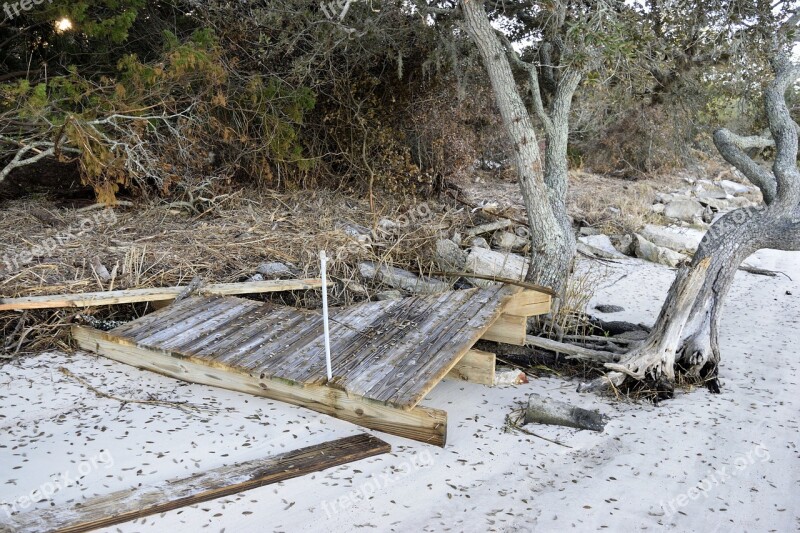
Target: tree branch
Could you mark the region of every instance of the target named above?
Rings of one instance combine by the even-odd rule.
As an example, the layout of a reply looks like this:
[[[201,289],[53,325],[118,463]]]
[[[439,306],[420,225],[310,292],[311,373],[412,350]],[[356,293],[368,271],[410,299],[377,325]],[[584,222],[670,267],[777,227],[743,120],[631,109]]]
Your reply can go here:
[[[744,149],[761,146],[755,139],[765,139],[761,137],[741,137],[723,128],[715,131],[713,137],[714,144],[725,160],[743,173],[748,180],[761,190],[764,201],[769,206],[774,200],[777,193],[777,183],[775,176],[744,153]],[[766,145],[774,145],[774,141],[770,140],[771,144]]]
[[[545,131],[548,135],[552,135],[553,129],[553,123],[550,117],[545,110],[539,85],[538,73],[535,65],[529,63],[522,60],[519,55],[513,47],[511,42],[505,34],[499,30],[495,29],[496,33],[505,47],[507,53],[513,64],[524,70],[528,73],[533,102],[534,111],[543,124]]]
[[[776,155],[773,167],[773,173],[777,182],[776,200],[787,203],[793,207],[800,202],[800,174],[797,167],[798,145],[798,131],[786,104],[785,95],[787,88],[800,77],[800,64],[792,63],[786,53],[779,53],[773,62],[776,78],[769,86],[765,95],[766,109],[772,135],[776,145]]]

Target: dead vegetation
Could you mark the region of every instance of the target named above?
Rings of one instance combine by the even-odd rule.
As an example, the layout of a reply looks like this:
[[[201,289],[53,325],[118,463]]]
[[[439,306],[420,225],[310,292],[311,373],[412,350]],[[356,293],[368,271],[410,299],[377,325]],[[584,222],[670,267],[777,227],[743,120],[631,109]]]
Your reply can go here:
[[[373,214],[366,199],[358,199],[347,193],[318,190],[282,193],[271,191],[233,193],[199,214],[183,206],[154,202],[144,206],[83,211],[37,200],[8,202],[0,224],[0,297],[10,297],[185,285],[196,277],[219,283],[246,281],[256,274],[260,263],[281,262],[289,266],[296,277],[314,277],[319,273],[318,254],[323,248],[329,255],[330,295],[331,305],[345,305],[368,298],[382,287],[364,282],[357,272],[358,261],[373,261],[421,272],[436,270],[431,252],[440,233],[457,231],[470,223],[470,211],[429,201],[420,209],[421,202],[379,197]],[[67,328],[79,310],[0,312],[0,357],[11,358],[22,353],[67,347]],[[104,319],[129,319],[147,312],[145,304],[80,311]],[[319,306],[319,291],[270,295],[292,305],[310,308]]]

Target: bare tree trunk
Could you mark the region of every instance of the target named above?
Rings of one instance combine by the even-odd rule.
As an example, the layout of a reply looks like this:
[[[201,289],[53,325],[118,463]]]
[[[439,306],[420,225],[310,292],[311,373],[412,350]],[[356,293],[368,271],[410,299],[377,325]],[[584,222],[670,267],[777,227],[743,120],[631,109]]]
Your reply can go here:
[[[761,248],[800,250],[800,172],[797,167],[798,141],[798,127],[791,118],[784,97],[786,90],[800,75],[800,66],[793,65],[783,56],[773,62],[777,77],[765,93],[766,110],[777,151],[772,173],[751,160],[741,148],[748,141],[721,129],[714,136],[715,143],[722,156],[761,189],[766,206],[734,210],[713,224],[704,238],[690,265],[679,272],[669,292],[652,332],[642,345],[625,355],[619,363],[605,363],[611,372],[605,377],[584,386],[580,390],[594,390],[604,388],[610,384],[619,385],[628,377],[639,380],[649,377],[673,380],[675,363],[680,362],[691,374],[716,375],[716,368],[720,358],[718,331],[723,303],[739,266],[745,258]]]
[[[547,171],[543,172],[536,134],[531,119],[518,89],[507,54],[509,51],[490,24],[482,0],[462,0],[460,5],[463,11],[466,29],[477,47],[487,70],[505,129],[513,146],[513,152],[521,191],[531,230],[531,264],[526,279],[531,282],[553,288],[559,295],[563,293],[575,254],[575,238],[566,211],[567,170],[566,165],[566,144],[568,129],[569,102],[580,79],[576,78],[566,103],[562,100],[559,115],[564,121],[559,123],[558,135],[549,138],[546,165]]]

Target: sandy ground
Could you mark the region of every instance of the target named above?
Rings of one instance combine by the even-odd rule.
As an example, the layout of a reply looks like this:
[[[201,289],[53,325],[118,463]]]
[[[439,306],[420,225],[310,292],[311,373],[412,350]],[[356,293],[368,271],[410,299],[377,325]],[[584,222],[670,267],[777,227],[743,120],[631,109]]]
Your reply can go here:
[[[449,411],[448,445],[441,449],[378,433],[394,447],[392,453],[215,501],[116,526],[108,531],[383,531],[643,531],[661,529],[677,531],[794,531],[800,529],[800,456],[798,430],[800,411],[800,253],[762,251],[748,262],[787,273],[796,281],[740,273],[727,303],[722,335],[724,393],[714,396],[703,390],[677,393],[676,398],[659,406],[623,404],[575,392],[576,384],[553,377],[517,387],[491,388],[455,382],[443,382],[423,403]],[[204,469],[265,456],[356,433],[360,428],[299,408],[231,392],[182,383],[87,354],[50,354],[28,358],[3,368],[0,377],[0,500],[0,526],[13,504],[20,513],[77,501],[94,494],[182,476]],[[674,272],[656,265],[629,260],[608,267],[593,303],[619,304],[626,310],[608,317],[652,323]],[[504,417],[534,391],[606,413],[612,418],[603,434],[542,425],[531,428],[540,435],[560,441],[565,447],[528,435],[504,431]],[[187,412],[166,406],[126,404],[98,396],[58,370],[63,366],[105,391],[121,396],[190,402],[197,410]],[[50,499],[23,508],[21,497],[64,476],[80,482],[60,483]]]

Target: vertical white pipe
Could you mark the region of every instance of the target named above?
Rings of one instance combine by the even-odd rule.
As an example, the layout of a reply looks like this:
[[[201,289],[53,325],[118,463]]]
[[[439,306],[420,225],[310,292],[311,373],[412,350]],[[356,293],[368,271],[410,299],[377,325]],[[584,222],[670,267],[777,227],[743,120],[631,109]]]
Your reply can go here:
[[[332,381],[332,371],[330,347],[329,325],[328,316],[327,289],[327,283],[326,268],[327,258],[324,250],[320,252],[321,268],[322,291],[323,309],[323,319],[324,335],[326,362],[327,377],[328,381]]]

